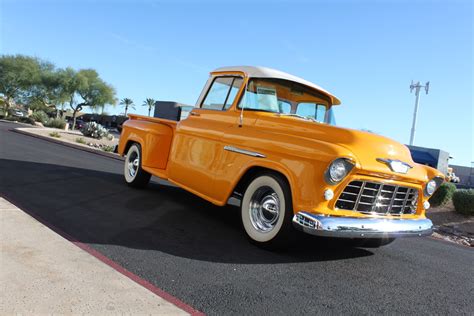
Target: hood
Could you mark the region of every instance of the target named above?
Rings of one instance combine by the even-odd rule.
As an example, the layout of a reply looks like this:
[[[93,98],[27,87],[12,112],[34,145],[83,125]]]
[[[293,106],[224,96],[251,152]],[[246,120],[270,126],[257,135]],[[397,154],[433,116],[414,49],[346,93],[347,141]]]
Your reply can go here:
[[[291,117],[278,117],[278,129],[285,133],[291,131],[301,137],[325,142],[342,147],[351,152],[357,159],[357,168],[356,172],[384,178],[420,183],[427,181],[428,177],[426,167],[415,163],[412,158],[409,149],[404,145],[389,138],[368,132],[344,128],[308,121],[304,121],[300,119]],[[382,160],[398,160],[411,166],[407,173],[405,174],[392,171],[388,163]],[[296,122],[299,128],[294,127]]]
[[[358,164],[356,172],[382,178],[412,182],[413,183],[423,183],[430,180],[425,166],[420,165],[414,162],[408,147],[396,141],[389,138],[368,132],[342,128],[320,124],[313,124],[312,133],[313,137],[341,146],[352,152],[356,156]],[[410,167],[406,173],[394,172],[389,165],[389,160],[397,160],[409,165]]]
[[[428,180],[428,176],[425,167],[414,162],[408,147],[389,138],[368,132],[346,129],[330,127],[332,132],[325,141],[330,141],[351,151],[357,158],[359,165],[359,172],[369,174],[380,177],[415,182],[420,183]],[[392,170],[390,166],[390,160],[400,161],[405,164],[411,166],[406,173],[397,172]]]

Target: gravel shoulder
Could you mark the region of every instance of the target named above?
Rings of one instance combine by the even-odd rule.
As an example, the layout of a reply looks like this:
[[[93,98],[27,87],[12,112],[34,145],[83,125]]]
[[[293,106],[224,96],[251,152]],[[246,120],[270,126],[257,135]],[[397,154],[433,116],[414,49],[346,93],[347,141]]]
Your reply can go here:
[[[119,138],[114,136],[114,140],[110,140],[106,138],[96,139],[89,137],[84,136],[80,131],[67,131],[53,128],[39,127],[28,127],[24,128],[17,128],[17,130],[35,135],[53,139],[57,141],[61,141],[67,143],[91,149],[96,149],[103,152],[105,148],[112,148],[118,144]],[[49,134],[54,133],[59,134],[59,137],[54,137]]]
[[[426,216],[431,219],[434,225],[434,232],[432,237],[452,242],[466,246],[474,247],[474,216],[464,215],[456,212],[452,203],[450,202],[443,206],[432,208],[427,211]]]

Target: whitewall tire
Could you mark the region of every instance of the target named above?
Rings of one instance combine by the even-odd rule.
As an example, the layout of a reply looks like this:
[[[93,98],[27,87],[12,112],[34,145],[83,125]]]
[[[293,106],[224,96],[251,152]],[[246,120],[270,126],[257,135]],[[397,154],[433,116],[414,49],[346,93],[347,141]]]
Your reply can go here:
[[[131,145],[125,157],[124,170],[124,177],[127,184],[133,187],[143,187],[147,185],[152,175],[142,169],[142,159],[141,146],[135,142],[133,145]]]
[[[245,231],[251,242],[265,248],[278,248],[286,244],[289,240],[289,235],[292,231],[291,219],[293,215],[291,194],[289,186],[284,178],[278,174],[268,172],[256,176],[249,184],[246,189],[241,202],[241,214],[242,224]]]

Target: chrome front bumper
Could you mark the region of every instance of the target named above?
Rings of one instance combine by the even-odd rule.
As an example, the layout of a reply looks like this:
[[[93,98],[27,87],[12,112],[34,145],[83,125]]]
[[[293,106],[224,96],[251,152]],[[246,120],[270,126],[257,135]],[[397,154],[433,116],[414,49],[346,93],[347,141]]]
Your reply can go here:
[[[293,223],[296,228],[306,233],[319,236],[345,238],[384,238],[400,237],[423,236],[427,236],[432,234],[432,222],[428,219],[392,219],[370,218],[331,217],[327,216],[317,215],[305,212],[299,212],[293,216]]]

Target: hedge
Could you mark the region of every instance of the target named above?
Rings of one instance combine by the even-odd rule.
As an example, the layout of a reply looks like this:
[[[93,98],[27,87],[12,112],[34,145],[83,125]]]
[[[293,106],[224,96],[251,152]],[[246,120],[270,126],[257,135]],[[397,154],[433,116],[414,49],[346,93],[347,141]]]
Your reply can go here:
[[[457,212],[468,215],[474,215],[474,189],[461,189],[463,190],[458,190],[453,194],[452,199],[455,209]]]
[[[49,127],[61,129],[64,129],[66,125],[66,121],[64,119],[60,118],[50,118],[44,125],[44,126]]]
[[[447,182],[449,183],[443,183],[440,187],[433,195],[429,200],[430,204],[435,207],[444,205],[450,201],[454,192],[456,191],[456,187],[454,184]]]
[[[49,118],[47,114],[43,111],[39,110],[32,113],[31,118],[35,120],[37,122],[39,122],[43,124],[47,123],[47,122]]]
[[[29,117],[20,117],[19,120],[20,122],[29,124],[34,125],[35,125],[35,120],[33,118]]]

